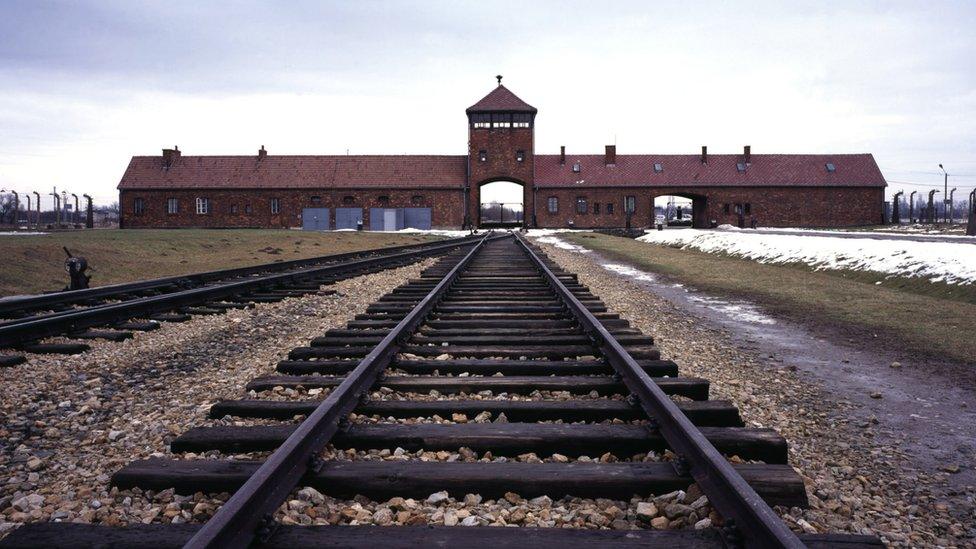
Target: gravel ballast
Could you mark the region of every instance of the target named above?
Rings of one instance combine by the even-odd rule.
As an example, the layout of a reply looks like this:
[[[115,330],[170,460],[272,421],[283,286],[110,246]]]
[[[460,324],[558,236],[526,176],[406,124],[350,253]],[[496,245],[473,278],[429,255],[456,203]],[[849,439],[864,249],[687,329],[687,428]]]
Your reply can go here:
[[[781,516],[798,532],[843,532],[878,535],[890,546],[931,546],[954,547],[970,546],[976,536],[973,495],[945,490],[948,472],[905,469],[906,457],[899,449],[874,442],[875,434],[885,426],[855,418],[852,403],[836,397],[783,364],[773,364],[747,344],[732,337],[728,331],[697,318],[629,278],[612,273],[594,261],[591,254],[582,254],[540,242],[547,254],[568,271],[577,273],[580,279],[615,312],[631,321],[634,327],[654,336],[663,356],[677,361],[681,375],[705,377],[711,381],[712,398],[733,400],[748,426],[773,428],[787,438],[790,446],[790,462],[804,478],[810,501],[810,509],[779,509]]]
[[[210,406],[219,399],[245,397],[244,384],[258,375],[272,373],[275,365],[287,352],[332,328],[341,327],[375,300],[436,262],[432,259],[409,266],[342,281],[329,287],[338,291],[335,295],[313,295],[211,316],[199,316],[186,323],[164,323],[162,328],[121,343],[91,341],[92,350],[77,356],[31,355],[26,365],[0,370],[0,512],[0,537],[25,522],[57,520],[115,525],[142,522],[185,522],[188,516],[207,517],[223,497],[211,499],[200,494],[187,498],[165,492],[148,496],[137,490],[120,492],[109,486],[110,475],[135,459],[169,456],[168,441],[192,426],[206,424]]]

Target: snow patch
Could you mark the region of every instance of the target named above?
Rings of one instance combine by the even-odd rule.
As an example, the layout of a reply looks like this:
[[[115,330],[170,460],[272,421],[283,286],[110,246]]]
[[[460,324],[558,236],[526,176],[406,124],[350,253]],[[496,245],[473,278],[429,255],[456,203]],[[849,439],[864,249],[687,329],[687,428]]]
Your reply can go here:
[[[817,270],[848,270],[876,272],[882,275],[924,278],[934,282],[967,285],[976,282],[976,248],[968,250],[955,243],[882,240],[867,238],[842,238],[826,236],[777,235],[736,231],[707,231],[695,229],[677,231],[654,231],[637,238],[641,242],[694,249],[709,253],[722,253],[763,263],[777,264],[800,263],[808,265]]]
[[[734,320],[769,325],[776,324],[775,320],[761,313],[758,308],[749,302],[741,301],[727,301],[719,298],[697,294],[688,294],[688,300],[702,306],[722,313],[728,316]]]
[[[44,232],[17,231],[0,231],[0,236],[18,236],[41,235],[45,235],[49,233]]]
[[[603,264],[602,267],[620,275],[635,279],[641,281],[652,282],[656,281],[655,277],[650,274],[625,265],[617,264]]]

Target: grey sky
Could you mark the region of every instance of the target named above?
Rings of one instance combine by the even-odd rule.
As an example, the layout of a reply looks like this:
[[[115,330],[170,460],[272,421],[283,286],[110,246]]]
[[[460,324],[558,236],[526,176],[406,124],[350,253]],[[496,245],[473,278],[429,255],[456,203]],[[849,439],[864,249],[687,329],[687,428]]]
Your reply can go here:
[[[536,151],[600,152],[605,144],[616,142],[619,152],[695,153],[705,143],[713,153],[736,152],[749,143],[755,152],[873,152],[895,191],[917,182],[924,191],[942,182],[937,164],[945,163],[958,198],[976,185],[976,2],[838,2],[730,3],[356,2],[16,2],[0,0],[0,186],[21,191],[63,188],[109,202],[130,155],[158,154],[163,146],[177,145],[188,154],[253,154],[262,143],[272,154],[349,153],[465,153],[465,108],[492,89],[496,72],[514,92],[538,108]]]

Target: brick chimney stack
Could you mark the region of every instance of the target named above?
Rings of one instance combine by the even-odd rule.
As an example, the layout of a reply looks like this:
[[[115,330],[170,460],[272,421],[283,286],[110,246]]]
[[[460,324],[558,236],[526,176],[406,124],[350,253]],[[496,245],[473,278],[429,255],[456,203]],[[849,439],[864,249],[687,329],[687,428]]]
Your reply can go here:
[[[616,149],[615,145],[606,145],[605,150],[605,165],[614,165],[616,162]]]
[[[744,149],[744,162],[748,164],[749,163],[751,163],[751,146],[745,144]]]
[[[267,155],[267,150],[266,152],[265,148],[263,144],[258,152],[258,159],[259,161],[264,159]]]
[[[565,146],[560,146],[560,163],[561,165],[565,164]]]
[[[702,145],[701,150],[701,163],[706,165],[707,161],[707,146]]]
[[[177,148],[179,147],[175,145],[173,149],[162,149],[162,155],[164,168],[169,168],[181,157],[181,151]]]

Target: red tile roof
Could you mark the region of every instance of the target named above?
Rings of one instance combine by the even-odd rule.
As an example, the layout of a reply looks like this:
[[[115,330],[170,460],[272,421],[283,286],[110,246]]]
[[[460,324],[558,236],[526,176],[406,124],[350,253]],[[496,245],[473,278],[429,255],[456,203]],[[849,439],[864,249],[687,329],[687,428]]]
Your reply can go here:
[[[260,160],[255,156],[182,156],[167,170],[163,169],[162,156],[136,156],[132,158],[118,186],[119,189],[150,189],[233,188],[246,189],[269,188],[410,188],[464,187],[467,156],[438,156],[434,155],[414,156],[385,155],[339,156],[287,156],[269,155]]]
[[[521,112],[536,113],[537,109],[526,103],[500,83],[497,87],[475,104],[466,109],[466,113],[479,112]]]
[[[535,182],[537,186],[556,187],[582,185],[605,186],[677,186],[700,185],[733,186],[886,186],[885,180],[872,154],[805,155],[797,154],[753,154],[744,174],[738,171],[737,163],[744,162],[744,155],[708,155],[706,165],[700,162],[700,155],[616,155],[616,164],[607,166],[604,162],[604,155],[566,155],[565,164],[560,164],[558,155],[535,155]],[[654,163],[661,163],[663,170],[660,174],[654,172]],[[581,163],[581,172],[571,171],[575,162]],[[835,172],[827,172],[826,163],[833,163]]]

